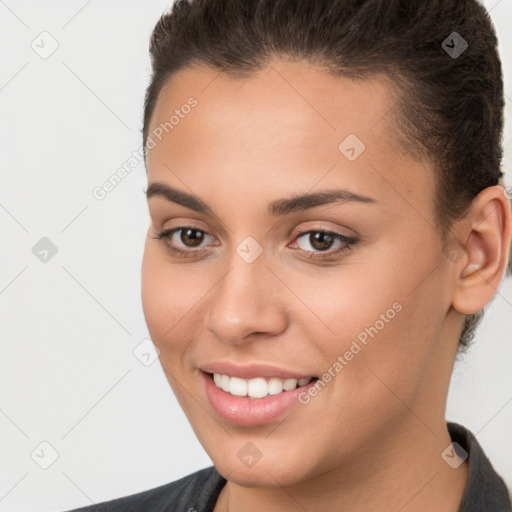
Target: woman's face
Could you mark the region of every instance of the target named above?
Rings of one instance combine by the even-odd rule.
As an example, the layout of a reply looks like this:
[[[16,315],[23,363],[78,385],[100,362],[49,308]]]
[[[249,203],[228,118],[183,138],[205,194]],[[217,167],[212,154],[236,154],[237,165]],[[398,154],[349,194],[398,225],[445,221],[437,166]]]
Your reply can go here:
[[[408,157],[398,145],[391,114],[394,104],[388,83],[381,77],[361,81],[330,77],[308,64],[277,62],[244,80],[232,78],[207,68],[184,69],[173,76],[160,93],[149,130],[147,163],[150,224],[146,241],[142,272],[142,299],[146,321],[166,376],[200,441],[221,474],[242,485],[287,485],[342,467],[370,471],[374,453],[383,453],[411,431],[432,438],[444,428],[444,408],[461,318],[451,307],[450,263],[434,219],[434,174],[428,165]],[[176,229],[167,239],[157,239],[158,233]],[[338,191],[337,199],[315,194]],[[241,397],[246,391],[259,398]],[[310,199],[290,201],[313,194]]]

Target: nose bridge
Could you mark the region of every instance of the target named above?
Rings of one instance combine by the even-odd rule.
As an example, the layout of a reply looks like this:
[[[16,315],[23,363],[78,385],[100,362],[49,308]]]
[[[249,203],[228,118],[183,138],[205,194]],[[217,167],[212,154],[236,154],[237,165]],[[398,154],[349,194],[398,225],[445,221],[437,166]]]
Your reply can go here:
[[[247,336],[253,333],[261,333],[274,334],[285,327],[285,315],[281,308],[277,306],[275,293],[269,293],[271,287],[276,287],[275,278],[267,267],[267,259],[260,244],[255,240],[248,236],[234,249],[229,261],[228,270],[215,287],[214,292],[209,302],[208,327],[221,341],[237,344],[243,343]]]

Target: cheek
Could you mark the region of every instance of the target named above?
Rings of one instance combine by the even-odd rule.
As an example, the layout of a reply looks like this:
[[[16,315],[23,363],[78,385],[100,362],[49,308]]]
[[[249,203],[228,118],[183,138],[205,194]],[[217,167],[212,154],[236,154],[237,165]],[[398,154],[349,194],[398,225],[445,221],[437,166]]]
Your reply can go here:
[[[188,326],[187,315],[193,314],[194,305],[198,303],[204,290],[198,289],[190,277],[190,271],[183,266],[169,264],[157,248],[149,246],[151,242],[147,242],[142,263],[141,286],[141,294],[144,316],[152,339],[164,356],[170,351],[178,351],[186,346],[187,337],[184,333],[184,329]],[[181,344],[179,340],[185,340]]]
[[[366,265],[363,273],[356,270],[335,272],[322,278],[320,273],[315,281],[315,292],[311,293],[311,280],[303,280],[298,295],[305,297],[308,306],[323,323],[311,322],[319,332],[311,330],[308,337],[316,342],[321,351],[326,371],[342,358],[342,362],[331,371],[342,376],[344,390],[352,390],[376,378],[370,370],[382,377],[395,388],[410,389],[414,394],[415,380],[421,380],[422,368],[432,364],[432,347],[439,337],[444,319],[443,305],[435,298],[440,286],[435,273],[428,280],[422,281],[429,272],[420,270],[405,272],[404,267],[397,262],[387,267],[381,259],[381,265]]]
[[[359,339],[362,343],[371,337],[389,331],[389,326],[399,320],[402,297],[400,282],[393,279],[383,279],[380,272],[371,270],[371,265],[346,267],[339,267],[330,272],[319,272],[306,278],[295,279],[297,284],[295,288],[297,295],[302,298],[310,311],[311,324],[317,326],[320,320],[322,332],[311,333],[312,338],[328,348],[329,352],[347,349],[351,340]]]

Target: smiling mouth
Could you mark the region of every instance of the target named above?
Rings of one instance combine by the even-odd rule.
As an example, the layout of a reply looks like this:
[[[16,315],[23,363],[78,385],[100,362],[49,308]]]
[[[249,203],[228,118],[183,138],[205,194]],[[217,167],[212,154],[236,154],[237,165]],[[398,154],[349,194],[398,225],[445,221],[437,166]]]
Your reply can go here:
[[[207,373],[213,381],[216,387],[234,396],[241,397],[246,397],[250,399],[264,398],[270,395],[276,395],[305,386],[311,382],[319,379],[316,377],[307,377],[299,379],[290,378],[286,379],[275,377],[266,378],[262,377],[247,379],[222,374],[212,373]]]

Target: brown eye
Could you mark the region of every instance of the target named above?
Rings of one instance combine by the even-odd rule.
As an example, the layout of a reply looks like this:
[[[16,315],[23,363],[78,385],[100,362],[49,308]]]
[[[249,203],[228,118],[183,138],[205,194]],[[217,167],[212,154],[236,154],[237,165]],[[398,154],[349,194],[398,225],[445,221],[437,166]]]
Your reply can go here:
[[[347,236],[332,232],[320,230],[311,230],[302,233],[296,237],[294,243],[307,258],[312,259],[317,259],[326,258],[348,252],[357,245],[357,240]]]
[[[311,232],[309,235],[309,242],[313,248],[321,251],[329,249],[336,238],[328,233],[322,232]]]
[[[183,257],[194,257],[208,249],[202,244],[206,237],[215,238],[207,232],[195,228],[190,226],[184,226],[159,232],[155,238],[162,241],[170,252]]]
[[[186,246],[191,247],[196,247],[201,244],[204,239],[204,232],[202,231],[191,228],[187,228],[185,229],[180,229],[181,233],[180,235],[180,239]]]
[[[297,244],[303,251],[311,252],[311,248],[315,251],[320,251],[320,252],[329,250],[336,241],[339,246],[349,245],[355,241],[355,240],[340,234],[319,230],[311,230],[301,234],[295,239],[298,241],[302,239],[303,241]],[[307,244],[303,245],[305,240]],[[307,247],[308,243],[310,247]]]

